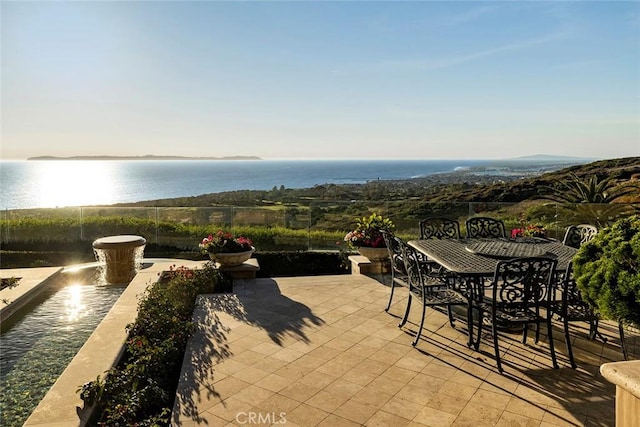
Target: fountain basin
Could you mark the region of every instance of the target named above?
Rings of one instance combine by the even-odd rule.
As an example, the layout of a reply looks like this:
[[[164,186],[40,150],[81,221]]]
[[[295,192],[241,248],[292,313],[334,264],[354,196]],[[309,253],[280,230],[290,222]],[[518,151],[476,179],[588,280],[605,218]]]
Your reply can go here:
[[[132,235],[119,235],[100,238],[93,242],[93,246],[96,257],[99,261],[103,261],[105,265],[105,280],[109,283],[120,284],[129,282],[136,275],[136,260],[142,258],[146,243],[146,239],[140,236]]]

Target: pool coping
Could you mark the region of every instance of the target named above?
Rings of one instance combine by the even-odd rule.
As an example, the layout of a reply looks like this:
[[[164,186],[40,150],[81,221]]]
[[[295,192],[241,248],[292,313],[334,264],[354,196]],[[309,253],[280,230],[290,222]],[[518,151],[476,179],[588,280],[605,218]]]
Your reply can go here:
[[[20,278],[15,286],[0,290],[0,322],[4,322],[26,305],[30,301],[47,287],[64,269],[64,267],[43,267],[39,268],[0,269],[0,277],[4,279],[15,278]]]

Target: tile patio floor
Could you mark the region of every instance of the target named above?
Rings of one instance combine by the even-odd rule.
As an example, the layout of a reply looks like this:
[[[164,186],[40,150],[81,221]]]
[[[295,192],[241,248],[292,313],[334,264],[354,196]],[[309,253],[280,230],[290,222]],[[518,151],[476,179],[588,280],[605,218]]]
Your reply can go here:
[[[406,289],[399,289],[389,313],[384,311],[391,289],[380,281],[363,275],[342,275],[248,280],[236,282],[234,294],[203,296],[195,314],[199,327],[187,350],[173,416],[173,425],[188,426],[196,425],[385,426],[615,426],[615,386],[607,382],[599,373],[600,364],[622,360],[616,327],[606,322],[601,331],[610,338],[608,343],[586,340],[586,327],[576,326],[574,350],[578,369],[571,369],[567,360],[561,325],[555,324],[554,335],[560,369],[552,370],[546,337],[538,344],[520,344],[520,334],[509,335],[502,341],[505,375],[498,374],[493,355],[492,341],[485,339],[478,353],[466,347],[466,324],[460,323],[451,329],[444,314],[428,311],[422,338],[415,348],[410,345],[419,320],[420,308],[415,304],[408,323],[402,328],[396,327],[406,304]],[[637,335],[629,333],[627,341],[631,359],[638,359]]]

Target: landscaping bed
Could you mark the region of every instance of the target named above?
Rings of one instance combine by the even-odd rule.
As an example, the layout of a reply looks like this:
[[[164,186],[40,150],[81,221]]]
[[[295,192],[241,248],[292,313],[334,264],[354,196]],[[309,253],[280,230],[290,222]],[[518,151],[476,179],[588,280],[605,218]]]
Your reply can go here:
[[[123,357],[118,365],[89,383],[78,385],[81,398],[87,406],[95,405],[92,418],[88,424],[101,426],[132,425],[169,425],[171,414],[186,346],[195,326],[192,321],[197,295],[231,291],[231,278],[212,267],[212,263],[207,263],[201,270],[190,270],[180,267],[175,267],[160,275],[159,280],[147,288],[138,305],[138,314],[136,320],[127,326],[128,337]]]

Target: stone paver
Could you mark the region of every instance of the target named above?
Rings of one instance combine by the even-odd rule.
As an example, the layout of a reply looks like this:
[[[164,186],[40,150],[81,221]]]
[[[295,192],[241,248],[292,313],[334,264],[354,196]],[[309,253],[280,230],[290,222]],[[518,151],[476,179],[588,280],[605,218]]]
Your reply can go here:
[[[235,282],[234,294],[201,296],[200,307],[195,314],[198,328],[186,355],[173,415],[173,426],[208,425],[366,426],[579,426],[584,425],[615,426],[615,387],[600,376],[599,365],[622,359],[616,328],[604,322],[602,330],[609,338],[607,343],[586,340],[586,328],[576,326],[574,348],[578,369],[571,369],[566,356],[561,325],[555,324],[554,335],[560,369],[552,369],[546,336],[538,343],[521,344],[519,333],[500,340],[505,374],[500,376],[495,365],[492,342],[486,339],[477,353],[466,346],[466,325],[461,321],[451,328],[445,315],[429,309],[421,340],[415,348],[410,345],[419,321],[420,310],[417,303],[403,329],[397,326],[407,300],[405,289],[399,289],[389,312],[384,312],[390,289],[380,280],[362,275],[343,275],[249,280]],[[629,334],[627,343],[632,359],[637,359],[637,334]]]

